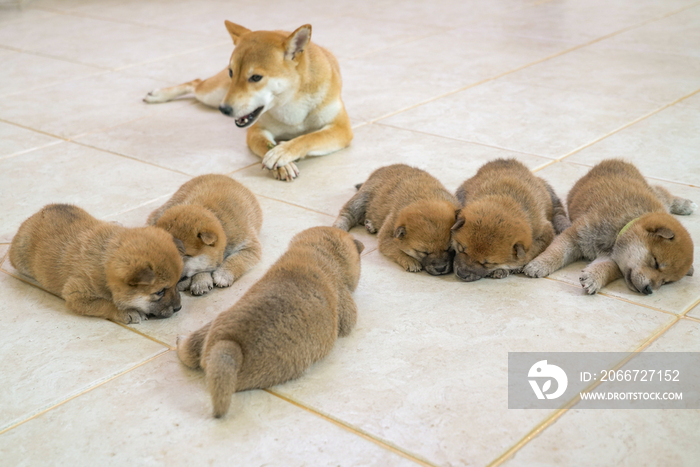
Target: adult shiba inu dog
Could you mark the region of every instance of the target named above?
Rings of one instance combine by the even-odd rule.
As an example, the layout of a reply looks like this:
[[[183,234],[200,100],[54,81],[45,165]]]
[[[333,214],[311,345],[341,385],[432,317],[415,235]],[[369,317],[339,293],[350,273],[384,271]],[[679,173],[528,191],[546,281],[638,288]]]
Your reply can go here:
[[[263,167],[274,171],[276,178],[290,181],[297,177],[299,172],[295,162],[306,157],[327,155],[348,146],[353,136],[349,119],[341,99],[341,79],[338,62],[329,51],[310,42],[311,26],[307,24],[290,33],[279,31],[252,31],[226,20],[225,25],[233,40],[235,47],[230,59],[229,66],[214,76],[203,81],[198,79],[176,86],[152,91],[143,99],[149,103],[164,102],[192,92],[198,100],[207,105],[219,108],[222,113],[235,119],[236,126],[247,129],[247,143],[253,153],[262,158]]]
[[[168,201],[149,216],[148,224],[157,226],[169,232],[184,244],[184,278],[178,283],[178,289],[183,290],[189,289],[193,295],[201,295],[208,292],[213,286],[228,287],[261,259],[261,245],[258,237],[262,224],[262,211],[254,194],[240,183],[224,175],[209,174],[196,177],[184,184]]]
[[[128,228],[96,219],[81,208],[64,204],[53,204],[46,206],[23,223],[13,239],[9,254],[12,265],[20,272],[34,279],[48,291],[63,298],[71,311],[84,315],[101,317],[122,323],[137,323],[150,316],[162,318],[168,317],[181,308],[179,292],[175,288],[184,267],[178,249],[182,245],[168,233],[156,227]]]
[[[684,215],[690,215],[697,207],[692,201],[676,197],[660,186],[650,186],[633,164],[619,160],[606,160],[597,165],[575,184],[568,196],[568,208],[572,226],[555,239],[548,249],[525,267],[524,272],[531,277],[543,277],[581,258],[594,261],[583,270],[580,281],[587,293],[593,294],[609,283],[621,277],[632,291],[649,295],[665,283],[679,280],[685,275],[693,275],[693,242],[687,230],[669,213]]]
[[[455,194],[462,205],[452,229],[452,244],[455,251],[454,272],[463,281],[473,281],[486,277],[503,278],[514,272],[520,272],[523,266],[543,251],[551,242],[555,235],[567,228],[570,224],[560,200],[549,185],[542,179],[533,175],[526,166],[514,159],[500,159],[486,163],[480,168],[475,176],[464,182]]]
[[[417,272],[423,269],[433,275],[448,274],[452,269],[453,252],[450,248],[450,229],[455,221],[455,213],[458,208],[457,202],[453,195],[447,191],[441,183],[425,171],[402,164],[396,164],[381,168],[372,173],[366,182],[358,186],[358,191],[342,208],[334,224],[335,227],[348,231],[355,225],[363,224],[370,233],[378,233],[379,251],[396,262],[409,272]]]
[[[348,335],[356,323],[357,309],[351,294],[357,286],[360,274],[360,254],[364,247],[349,234],[331,227],[315,227],[297,234],[291,241],[288,249],[261,279],[249,289],[233,307],[222,313],[210,323],[185,338],[178,338],[178,356],[187,367],[204,369],[208,388],[212,398],[214,417],[221,417],[227,413],[233,392],[256,388],[267,388],[300,376],[309,366],[329,354],[338,336]]]

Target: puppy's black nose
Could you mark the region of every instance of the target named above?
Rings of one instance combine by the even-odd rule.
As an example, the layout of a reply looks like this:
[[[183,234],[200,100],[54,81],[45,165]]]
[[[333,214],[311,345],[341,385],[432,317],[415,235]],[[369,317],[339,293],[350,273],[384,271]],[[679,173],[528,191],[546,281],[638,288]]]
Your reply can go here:
[[[219,106],[219,110],[224,114],[228,116],[231,116],[233,113],[233,111],[232,107],[226,104],[222,104]]]
[[[449,266],[448,264],[444,264],[444,265],[437,267],[435,267],[435,269],[436,273],[440,274],[444,274],[448,272]]]
[[[174,313],[175,312],[178,312],[182,307],[183,306],[179,305],[178,306],[173,308]]]
[[[648,295],[649,295],[653,293],[653,291],[649,284],[641,291],[645,294]]]

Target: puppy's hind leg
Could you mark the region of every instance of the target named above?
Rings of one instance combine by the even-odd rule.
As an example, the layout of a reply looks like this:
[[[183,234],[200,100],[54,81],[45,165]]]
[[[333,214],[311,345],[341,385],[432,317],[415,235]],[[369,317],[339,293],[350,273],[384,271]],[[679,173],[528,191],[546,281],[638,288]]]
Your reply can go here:
[[[190,368],[195,369],[200,368],[201,354],[206,336],[212,323],[209,323],[198,330],[193,332],[187,336],[178,336],[176,342],[177,350],[177,354],[182,363]]]
[[[339,318],[338,327],[338,336],[343,337],[348,335],[354,327],[357,321],[357,307],[350,293],[347,289],[343,289],[339,292],[338,301],[338,320]]]
[[[339,228],[345,231],[349,231],[353,227],[364,222],[365,220],[366,208],[370,193],[370,190],[363,190],[361,186],[358,191],[343,207],[333,225],[333,227]]]
[[[657,185],[651,187],[670,213],[678,215],[689,215],[697,209],[697,204],[690,200],[674,196],[667,190],[663,187]]]
[[[236,391],[237,378],[239,369],[243,359],[241,348],[236,342],[227,340],[221,340],[214,344],[206,359],[205,366],[207,384],[212,400],[214,417],[219,418],[223,417],[228,411],[233,393]]]

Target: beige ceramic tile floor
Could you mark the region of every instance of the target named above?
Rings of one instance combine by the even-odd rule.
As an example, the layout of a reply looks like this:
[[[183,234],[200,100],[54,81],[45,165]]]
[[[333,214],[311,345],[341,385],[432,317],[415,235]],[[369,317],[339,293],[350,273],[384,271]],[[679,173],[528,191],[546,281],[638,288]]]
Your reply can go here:
[[[0,8],[0,465],[277,465],[281,466],[654,465],[697,465],[700,455],[700,411],[508,410],[507,405],[507,355],[509,351],[700,351],[700,274],[665,287],[648,297],[633,294],[619,281],[590,298],[578,286],[579,262],[541,281],[518,276],[466,284],[453,278],[407,273],[378,253],[375,238],[358,228],[352,232],[366,244],[361,282],[354,296],[360,312],[356,329],[299,379],[268,390],[235,394],[229,418],[214,421],[201,373],[184,368],[172,350],[177,336],[196,329],[235,302],[281,254],[294,234],[314,225],[328,225],[359,183],[381,165],[403,162],[431,171],[452,191],[482,164],[497,157],[515,157],[551,183],[563,198],[576,179],[604,158],[623,157],[636,163],[644,175],[684,197],[700,202],[700,2],[691,0],[266,0],[33,0],[20,10]],[[6,258],[11,239],[22,221],[49,201],[80,204],[98,217],[136,227],[185,180],[207,172],[226,173],[258,194],[264,213],[262,261],[230,288],[199,297],[183,296],[183,309],[175,317],[126,326],[70,314],[61,300],[19,277]],[[356,130],[352,147],[332,155],[300,162],[301,177],[293,183],[276,182],[245,146],[245,134],[219,113],[187,99],[151,107],[140,100],[150,89],[205,76],[224,67],[232,46],[222,24],[226,18],[254,28],[291,29],[310,21],[316,41],[336,52],[343,72],[345,102]],[[680,220],[700,243],[700,212]]]

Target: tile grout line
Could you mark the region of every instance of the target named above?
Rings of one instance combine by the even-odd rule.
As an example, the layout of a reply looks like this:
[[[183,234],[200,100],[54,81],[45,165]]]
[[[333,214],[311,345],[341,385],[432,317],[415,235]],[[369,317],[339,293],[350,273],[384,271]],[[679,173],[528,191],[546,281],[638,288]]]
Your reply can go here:
[[[45,409],[40,409],[23,420],[10,425],[0,430],[0,435],[5,433],[50,411],[99,387],[125,374],[169,353],[171,351],[167,348],[165,350],[141,362],[134,366],[119,372],[102,380],[98,379],[96,384],[85,389],[79,390],[78,394],[69,395],[63,400]]]
[[[691,97],[700,92],[700,88],[670,103],[664,105],[632,121],[627,123],[605,135],[598,138],[591,142],[585,144],[562,156],[556,159],[557,163],[589,147],[594,145],[603,140],[638,123],[679,103],[686,99]]]
[[[117,325],[134,333],[150,340],[165,347],[170,351],[172,350],[176,350],[176,347],[174,347],[153,337],[148,335],[143,332],[136,329],[128,326],[128,325],[116,322],[117,321],[108,320]]]
[[[694,308],[700,304],[700,298],[693,303],[682,313],[681,314],[682,317],[686,317],[688,313],[694,309]]]
[[[588,46],[602,41],[623,33],[643,26],[650,23],[664,19],[696,6],[700,5],[700,1],[684,7],[656,18],[651,19],[635,24],[584,43],[524,65],[500,74],[442,94],[424,101],[384,115],[370,120],[369,123],[373,123],[378,121],[418,107],[426,104],[480,85],[489,82],[494,81],[503,77],[530,67]]]
[[[700,323],[700,318],[698,318],[690,316],[683,316],[681,317],[683,320],[692,321],[690,322]]]
[[[370,434],[359,428],[353,426],[330,415],[325,414],[279,393],[271,389],[263,389],[264,391],[285,401],[314,415],[373,443],[380,447],[392,452],[425,467],[437,467],[437,465],[432,463],[413,454],[409,453],[387,441],[378,438]]]
[[[510,459],[521,449],[532,440],[552,425],[563,415],[570,409],[574,407],[581,399],[579,394],[566,403],[529,432],[519,441],[501,455],[488,464],[487,467],[498,467]],[[653,334],[628,355],[610,369],[615,371],[623,366],[638,354],[648,347],[661,336],[677,323],[681,318],[677,316],[668,324],[663,326],[660,330]],[[579,392],[590,392],[604,382],[602,381],[596,381]]]
[[[292,206],[313,212],[319,214],[330,217],[334,217],[333,215],[329,214],[319,211],[300,205],[293,203],[288,201],[282,200],[265,195],[254,192],[256,195],[269,200],[276,201]]]

